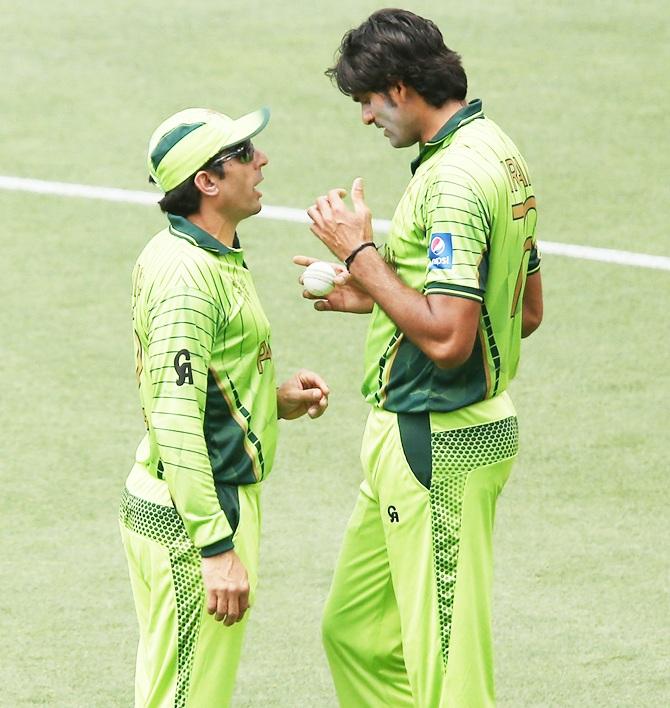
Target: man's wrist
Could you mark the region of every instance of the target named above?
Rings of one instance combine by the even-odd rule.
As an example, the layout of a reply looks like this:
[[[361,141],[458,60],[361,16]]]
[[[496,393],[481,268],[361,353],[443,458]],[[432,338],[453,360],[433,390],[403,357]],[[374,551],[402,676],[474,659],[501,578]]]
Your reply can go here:
[[[357,247],[353,249],[349,255],[344,259],[344,264],[348,271],[349,270],[354,260],[359,253],[363,250],[370,247],[374,248],[376,251],[377,247],[373,241],[368,241],[358,245]]]

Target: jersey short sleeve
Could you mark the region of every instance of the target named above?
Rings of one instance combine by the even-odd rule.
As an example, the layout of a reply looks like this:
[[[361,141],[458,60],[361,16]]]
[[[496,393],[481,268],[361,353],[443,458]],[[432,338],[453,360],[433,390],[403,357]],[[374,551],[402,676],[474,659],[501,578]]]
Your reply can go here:
[[[196,289],[168,290],[147,312],[147,362],[151,383],[150,422],[155,434],[165,478],[175,505],[195,546],[201,549],[202,555],[213,555],[232,548],[232,530],[217,496],[208,449],[203,431],[204,410],[207,398],[208,372],[216,332],[225,322],[224,314],[211,296]]]
[[[488,221],[480,200],[460,171],[447,169],[439,172],[430,184],[426,195],[424,220],[427,243],[426,260],[425,294],[444,294],[466,298],[482,302],[486,286],[486,261]]]

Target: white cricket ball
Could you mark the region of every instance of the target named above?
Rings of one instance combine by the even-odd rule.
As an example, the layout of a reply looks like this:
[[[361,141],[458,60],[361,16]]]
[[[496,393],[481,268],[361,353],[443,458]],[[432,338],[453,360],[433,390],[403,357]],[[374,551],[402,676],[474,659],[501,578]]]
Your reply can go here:
[[[330,293],[334,288],[333,280],[336,275],[336,271],[329,263],[317,261],[308,266],[304,271],[302,277],[303,284],[306,290],[311,294],[317,297],[322,297]]]

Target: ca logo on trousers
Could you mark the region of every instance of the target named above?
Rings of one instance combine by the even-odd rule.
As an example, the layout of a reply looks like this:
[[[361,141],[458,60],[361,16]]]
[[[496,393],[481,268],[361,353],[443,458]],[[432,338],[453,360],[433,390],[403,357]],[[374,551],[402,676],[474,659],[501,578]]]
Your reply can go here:
[[[176,383],[177,386],[181,386],[185,383],[193,384],[192,367],[190,361],[190,352],[186,349],[182,349],[175,355],[174,362],[174,368],[178,375]]]
[[[387,512],[389,516],[390,520],[391,523],[395,523],[399,522],[399,515],[397,510],[396,507],[392,505],[388,507]]]

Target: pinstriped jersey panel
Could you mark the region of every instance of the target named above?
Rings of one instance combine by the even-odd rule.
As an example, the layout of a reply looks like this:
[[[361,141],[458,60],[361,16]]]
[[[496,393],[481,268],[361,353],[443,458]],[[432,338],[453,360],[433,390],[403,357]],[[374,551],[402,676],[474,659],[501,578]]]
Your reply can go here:
[[[362,390],[369,403],[396,412],[452,411],[502,393],[516,372],[520,349],[521,319],[520,303],[527,274],[540,267],[535,242],[536,204],[526,163],[513,142],[491,121],[483,116],[479,102],[473,102],[448,123],[443,137],[425,146],[415,172],[394,214],[384,253],[385,259],[405,284],[428,295],[444,295],[468,299],[483,304],[478,333],[471,358],[460,367],[442,371],[396,328],[395,324],[379,307],[374,307],[366,344],[366,374]]]
[[[170,227],[154,237],[139,257],[133,275],[133,314],[137,372],[149,444],[140,445],[139,458],[155,476],[164,476],[191,539],[198,548],[215,552],[229,548],[237,511],[226,507],[231,497],[224,487],[256,482],[270,472],[276,441],[276,393],[269,324],[262,309],[241,250],[222,247],[220,252],[207,250]]]

